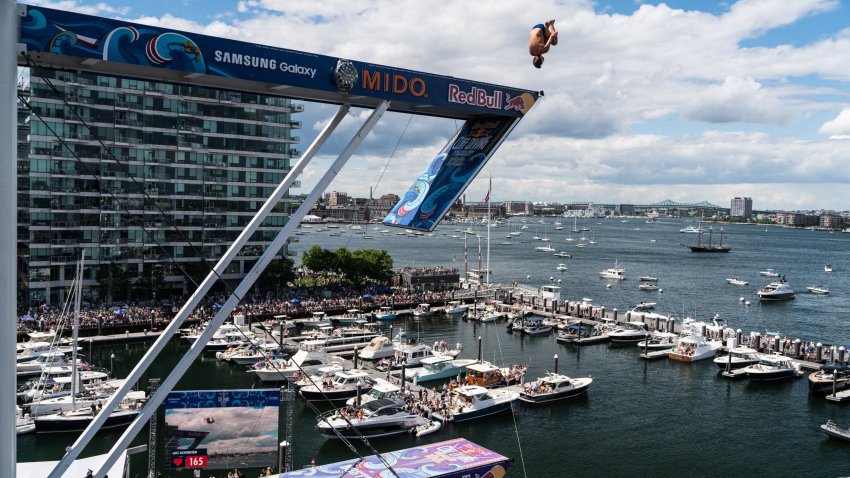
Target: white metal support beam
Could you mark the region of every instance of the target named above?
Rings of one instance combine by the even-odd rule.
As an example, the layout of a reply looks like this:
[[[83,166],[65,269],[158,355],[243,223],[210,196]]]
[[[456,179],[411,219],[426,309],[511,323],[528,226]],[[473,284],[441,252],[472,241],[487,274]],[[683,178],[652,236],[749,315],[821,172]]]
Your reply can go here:
[[[17,256],[16,252],[17,244],[17,163],[17,112],[16,87],[17,67],[16,60],[20,18],[17,13],[17,6],[15,0],[0,0],[0,149],[0,163],[5,168],[0,175],[0,201],[8,207],[0,208],[0,223],[5,225],[0,231],[0,282],[0,316],[4,332],[0,333],[0,401],[0,476],[14,478],[16,473],[16,373],[15,369],[17,309]]]
[[[69,449],[51,473],[48,478],[59,478],[88,444],[126,394],[140,379],[143,374],[172,337],[176,334],[183,323],[206,295],[218,278],[225,270],[269,214],[283,197],[306,166],[349,111],[350,106],[345,104],[340,107],[335,115],[310,146],[300,160],[290,171],[231,246],[225,253],[201,284],[130,373],[116,393],[108,400],[103,409]],[[201,348],[206,344],[206,340],[197,340],[196,345],[200,342]],[[9,304],[15,305],[15,300],[10,300]],[[14,391],[16,387],[12,386],[8,390]],[[281,248],[277,246],[275,253]],[[11,141],[13,147],[16,141]],[[8,363],[15,364],[14,360]],[[217,330],[217,325],[212,331]],[[9,349],[14,351],[15,347]],[[9,129],[14,132],[14,128]]]
[[[161,384],[155,393],[149,398],[139,416],[125,431],[109,452],[105,461],[95,473],[95,478],[102,478],[124,451],[164,400],[203,349],[212,336],[229,316],[242,297],[246,295],[257,279],[301,222],[304,217],[318,200],[357,148],[368,135],[389,107],[390,103],[384,100],[372,113],[346,147],[324,174],[311,192],[255,264],[228,298],[205,329]]]

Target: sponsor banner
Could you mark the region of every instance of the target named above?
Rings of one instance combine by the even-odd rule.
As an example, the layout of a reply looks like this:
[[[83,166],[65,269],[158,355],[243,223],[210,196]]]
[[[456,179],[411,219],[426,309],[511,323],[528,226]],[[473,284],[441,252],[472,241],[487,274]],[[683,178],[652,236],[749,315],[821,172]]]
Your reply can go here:
[[[494,116],[481,116],[468,120],[456,134],[431,161],[428,166],[384,219],[383,224],[427,231],[433,230],[487,162],[501,142],[510,131],[516,119]],[[479,99],[484,102],[491,101],[492,97],[482,94]]]
[[[263,389],[256,390],[189,391],[169,393],[165,401],[165,457],[171,468],[206,468],[213,469],[276,466],[277,459],[280,389]]]
[[[28,5],[26,16],[22,18],[20,41],[38,62],[37,52],[99,60],[72,64],[81,69],[96,71],[104,67],[99,62],[114,62],[153,68],[186,72],[181,81],[204,84],[198,77],[208,75],[262,83],[262,91],[268,91],[269,84],[289,87],[283,90],[286,95],[310,100],[338,102],[343,100],[358,104],[353,97],[361,97],[391,101],[391,110],[450,116],[454,113],[459,115],[484,114],[521,117],[531,108],[538,96],[537,92],[465,80],[352,60],[343,80],[338,77],[339,58],[150,26]],[[423,106],[431,106],[437,110],[419,110]],[[350,92],[350,96],[341,95],[340,91]]]
[[[508,467],[508,458],[463,438],[450,440],[386,453],[381,455],[399,476],[425,478],[504,478]],[[378,478],[387,476],[386,465],[372,454],[362,459],[356,459],[289,472],[280,476],[284,478],[307,476],[315,478],[332,478],[347,477]]]

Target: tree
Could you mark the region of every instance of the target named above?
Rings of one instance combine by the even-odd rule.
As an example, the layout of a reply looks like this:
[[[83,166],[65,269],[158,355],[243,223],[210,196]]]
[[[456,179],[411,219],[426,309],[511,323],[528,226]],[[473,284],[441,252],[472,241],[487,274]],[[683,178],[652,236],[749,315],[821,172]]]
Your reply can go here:
[[[270,262],[263,272],[258,278],[256,282],[258,289],[266,291],[273,291],[295,279],[294,262],[291,258],[285,257],[277,257]]]
[[[361,264],[361,268],[360,272],[364,278],[372,280],[376,282],[387,283],[392,276],[393,261],[392,258],[386,250],[358,250],[353,254],[356,261]]]
[[[302,260],[302,266],[310,269],[313,273],[325,275],[333,270],[335,261],[334,253],[317,245],[315,245],[303,253]]]

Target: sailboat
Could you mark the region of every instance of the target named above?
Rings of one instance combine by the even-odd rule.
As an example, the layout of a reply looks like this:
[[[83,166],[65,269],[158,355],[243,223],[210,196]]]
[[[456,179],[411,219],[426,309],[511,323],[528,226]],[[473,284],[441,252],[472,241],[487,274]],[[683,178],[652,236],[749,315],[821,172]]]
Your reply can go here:
[[[574,223],[573,227],[571,231],[573,233],[580,233],[581,231],[577,226],[577,215],[574,215]]]
[[[709,240],[707,244],[702,244],[701,241],[702,234],[698,235],[698,240],[696,245],[685,245],[690,248],[692,252],[706,252],[710,253],[727,252],[731,251],[731,246],[727,244],[722,243],[724,232],[723,228],[720,229],[720,240],[718,244],[712,244],[713,232],[713,227],[709,227]]]

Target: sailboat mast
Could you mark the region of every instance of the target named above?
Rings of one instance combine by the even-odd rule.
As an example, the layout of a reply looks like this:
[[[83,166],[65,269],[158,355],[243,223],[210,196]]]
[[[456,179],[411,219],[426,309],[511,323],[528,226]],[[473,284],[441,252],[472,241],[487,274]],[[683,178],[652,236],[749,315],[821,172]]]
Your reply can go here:
[[[75,398],[78,392],[79,394],[78,385],[77,350],[78,336],[78,331],[80,319],[82,280],[82,274],[84,263],[85,250],[81,251],[81,258],[77,265],[76,278],[75,282],[76,286],[75,297],[75,308],[72,332],[72,366],[71,385],[72,401],[75,409]]]
[[[487,213],[487,220],[486,224],[487,230],[487,241],[486,262],[485,283],[489,285],[490,263],[490,228],[491,214],[489,192],[488,190]]]
[[[465,231],[464,234],[464,281],[468,281],[468,256],[467,241],[468,233],[467,235]]]

